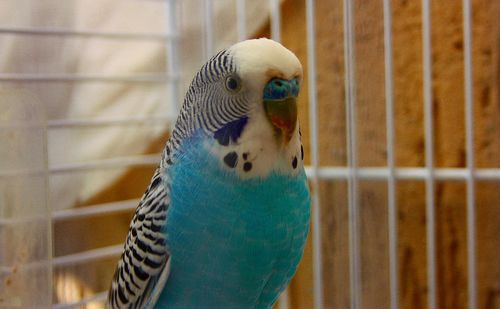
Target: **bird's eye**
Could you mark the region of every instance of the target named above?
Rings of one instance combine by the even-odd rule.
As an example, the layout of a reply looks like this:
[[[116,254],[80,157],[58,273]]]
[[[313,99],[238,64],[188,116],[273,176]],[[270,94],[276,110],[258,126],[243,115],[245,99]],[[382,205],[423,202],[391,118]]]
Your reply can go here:
[[[225,86],[228,91],[232,93],[235,93],[239,91],[241,87],[241,83],[238,77],[233,75],[229,76],[228,76],[225,81]]]

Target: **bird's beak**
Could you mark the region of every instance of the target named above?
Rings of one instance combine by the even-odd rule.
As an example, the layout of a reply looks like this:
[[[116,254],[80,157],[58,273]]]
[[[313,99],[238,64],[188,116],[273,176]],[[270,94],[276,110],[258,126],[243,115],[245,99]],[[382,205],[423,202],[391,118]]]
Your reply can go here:
[[[285,144],[289,142],[295,129],[297,121],[297,104],[296,100],[299,92],[299,84],[297,79],[288,80],[275,78],[268,82],[268,83],[264,89],[264,106],[266,114],[269,120],[279,134],[284,140]]]

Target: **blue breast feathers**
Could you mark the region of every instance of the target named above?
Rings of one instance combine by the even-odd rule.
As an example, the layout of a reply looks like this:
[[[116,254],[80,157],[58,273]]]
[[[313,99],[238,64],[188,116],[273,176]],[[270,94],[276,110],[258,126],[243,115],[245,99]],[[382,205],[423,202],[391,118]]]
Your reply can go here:
[[[222,167],[223,163],[203,147],[204,139],[196,134],[191,140],[183,142],[180,159],[170,168],[171,190],[171,202],[167,217],[166,233],[171,261],[171,272],[158,305],[170,308],[269,308],[290,281],[300,260],[309,228],[309,216],[310,196],[304,171],[295,176],[272,173],[266,178],[241,179],[237,174]]]

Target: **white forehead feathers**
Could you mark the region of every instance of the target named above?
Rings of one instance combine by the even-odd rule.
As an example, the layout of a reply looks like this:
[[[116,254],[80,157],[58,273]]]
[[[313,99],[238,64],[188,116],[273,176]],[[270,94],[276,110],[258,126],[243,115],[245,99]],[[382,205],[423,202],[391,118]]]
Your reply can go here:
[[[300,62],[293,52],[292,52],[279,43],[269,39],[263,38],[259,39],[248,40],[235,44],[228,50],[232,56],[235,62],[237,68],[237,72],[243,81],[253,86],[261,87],[269,80],[276,77],[286,79],[298,78],[302,80],[302,67]]]

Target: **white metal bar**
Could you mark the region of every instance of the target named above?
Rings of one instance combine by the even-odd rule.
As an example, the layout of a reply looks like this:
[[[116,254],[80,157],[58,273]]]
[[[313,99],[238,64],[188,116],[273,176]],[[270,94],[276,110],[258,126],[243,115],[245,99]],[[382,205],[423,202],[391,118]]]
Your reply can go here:
[[[43,175],[44,171],[45,170],[39,169],[13,169],[11,170],[4,170],[0,171],[0,178],[14,177],[33,176],[38,176]],[[0,223],[1,221],[3,219],[0,219]]]
[[[0,73],[0,82],[114,82],[153,83],[162,83],[175,81],[179,77],[166,74],[150,74],[126,76],[127,75],[109,75],[87,74],[76,74],[54,73],[41,74],[29,73]]]
[[[46,232],[47,232],[45,240],[47,241],[46,248],[47,252],[45,256],[48,262],[50,262],[45,269],[46,269],[48,275],[46,283],[48,288],[47,291],[48,295],[46,295],[52,304],[53,277],[52,275],[53,271],[53,267],[52,263],[53,259],[53,250],[54,246],[53,241],[53,224],[51,216],[49,179],[50,173],[49,175],[48,140],[48,133],[46,123],[43,118],[39,118],[40,122],[43,124],[41,129],[42,133],[43,144],[43,169],[42,173],[43,177],[43,184],[44,190],[43,205],[38,205],[39,207],[41,206],[45,208],[43,214],[45,218],[46,226]],[[44,261],[37,261],[40,263],[44,263]]]
[[[120,255],[123,251],[123,244],[111,246],[80,252],[73,254],[62,256],[52,258],[52,265],[55,267],[71,266],[75,264],[85,263],[91,261],[99,260],[116,256]]]
[[[344,54],[345,68],[346,118],[347,130],[346,139],[348,157],[347,158],[349,168],[348,187],[348,206],[349,228],[349,251],[350,291],[351,309],[355,309],[362,308],[361,278],[360,275],[360,257],[358,227],[358,205],[357,196],[358,190],[356,138],[356,100],[355,69],[355,55],[353,19],[354,18],[352,4],[350,0],[343,0],[344,12],[343,11],[344,26]]]
[[[164,41],[177,39],[177,36],[152,33],[138,33],[116,32],[93,31],[83,30],[76,30],[57,28],[32,28],[10,27],[0,27],[0,34],[15,35],[44,36],[76,37],[91,38],[117,39],[124,40],[135,40],[158,41]]]
[[[238,40],[241,41],[246,39],[247,38],[246,19],[246,0],[237,0],[236,4],[237,24]]]
[[[312,167],[309,168],[313,171],[312,182],[313,186],[312,203],[312,213],[313,251],[314,303],[315,309],[322,309],[324,301],[323,292],[322,264],[321,217],[319,190],[319,156],[318,147],[319,143],[318,132],[318,111],[316,75],[316,64],[315,23],[315,0],[306,0],[307,47],[308,81],[309,109],[309,119],[311,159]]]
[[[499,181],[500,179],[500,168],[483,168],[481,169],[475,168],[475,176],[474,176],[476,180],[487,181]]]
[[[318,169],[318,176],[320,179],[331,180],[344,180],[348,179],[350,173],[349,168],[340,166],[326,166]],[[436,180],[445,181],[461,181],[466,180],[468,172],[465,168],[437,168],[434,175]],[[389,176],[389,169],[384,167],[363,167],[358,169],[358,178],[365,180],[387,180]],[[395,178],[399,180],[425,180],[428,176],[427,168],[395,168]],[[500,168],[484,168],[482,169],[476,169],[476,174],[475,176],[477,181],[500,181]],[[315,177],[315,172],[312,166],[306,166],[306,174],[311,178]]]
[[[175,120],[175,115],[165,116],[161,117],[155,116],[148,116],[126,117],[121,118],[83,119],[56,119],[48,121],[48,125],[49,129],[62,128],[71,128],[92,127],[101,126],[142,125],[167,125]]]
[[[423,38],[423,83],[424,105],[425,145],[425,158],[427,171],[426,186],[426,216],[427,260],[428,303],[428,309],[436,309],[437,301],[436,264],[435,233],[435,205],[434,188],[435,184],[434,173],[434,149],[433,122],[432,81],[432,61],[431,38],[431,21],[430,0],[422,0]]]
[[[330,180],[344,180],[348,179],[350,171],[349,167],[337,166],[326,166],[318,168],[317,174],[319,179]],[[445,181],[462,181],[467,179],[468,171],[464,168],[436,168],[434,171],[434,176],[436,180]],[[385,167],[363,167],[357,169],[357,175],[359,179],[368,180],[387,180],[389,176],[389,170]],[[395,168],[395,178],[399,180],[425,180],[428,176],[428,171],[424,168]],[[500,168],[477,168],[475,171],[475,181],[491,181],[496,182],[500,181]],[[16,170],[0,171],[0,177],[10,177],[30,175],[40,175],[44,172],[40,170],[25,169],[27,170]],[[316,175],[312,166],[305,166],[306,173],[309,178],[314,178]],[[136,165],[152,165],[158,163],[151,159],[146,162],[142,161],[138,162],[132,162]],[[99,169],[100,167],[93,163],[90,169]],[[110,168],[104,164],[103,169]]]
[[[53,211],[52,216],[53,221],[60,221],[72,219],[77,219],[99,215],[105,215],[113,213],[130,211],[136,209],[141,199],[131,199],[129,200],[120,201],[114,202],[94,205],[83,207],[66,209]]]
[[[0,129],[9,129],[13,130],[22,129],[42,129],[47,125],[43,122],[37,121],[10,121],[8,122],[4,122],[0,123]]]
[[[37,169],[14,169],[10,170],[6,170],[0,171],[0,178],[14,177],[33,176],[38,176],[43,175],[44,171],[41,169],[35,170]],[[1,220],[0,218],[0,222],[1,224]]]
[[[271,37],[274,41],[281,42],[281,23],[280,0],[270,0],[271,23]]]
[[[11,226],[20,225],[33,224],[43,222],[47,220],[46,216],[44,215],[31,215],[27,216],[18,217],[6,218],[0,218],[0,227],[5,227],[11,225]]]
[[[284,290],[279,299],[279,309],[289,309],[290,307],[290,297],[288,288]]]
[[[384,53],[386,112],[386,125],[388,180],[388,230],[389,252],[389,267],[390,289],[390,309],[398,309],[399,290],[398,275],[398,257],[397,248],[398,242],[397,207],[396,203],[395,162],[394,133],[395,135],[394,120],[393,83],[393,64],[392,60],[393,56],[392,49],[392,13],[390,0],[383,0],[384,28]]]
[[[94,249],[57,257],[53,257],[51,261],[37,261],[28,263],[23,265],[18,271],[28,271],[39,268],[44,268],[48,266],[57,267],[72,266],[76,264],[86,263],[92,261],[100,260],[113,257],[120,255],[123,251],[123,244]],[[2,265],[0,268],[0,273],[7,273],[12,272],[12,267]]]
[[[469,309],[477,309],[477,303],[476,268],[476,244],[475,201],[475,171],[474,138],[474,120],[473,97],[473,77],[472,54],[471,5],[470,0],[463,0],[463,14],[464,48],[464,75],[465,97],[465,119],[466,151],[467,155],[466,159],[467,177],[467,247],[468,287],[468,299]]]
[[[51,167],[49,169],[50,173],[61,173],[79,171],[83,171],[99,169],[105,169],[126,167],[133,166],[146,166],[158,164],[160,161],[160,154],[153,154],[151,155],[141,155],[130,157],[122,157],[107,159],[98,160],[78,163],[68,163],[68,164]]]
[[[55,309],[67,309],[76,307],[80,307],[92,302],[105,302],[107,298],[108,293],[106,290],[105,292],[101,292],[93,295],[89,297],[76,302],[64,303],[55,304],[52,308]]]
[[[15,269],[15,273],[19,273],[36,270],[42,268],[46,269],[48,268],[52,268],[52,266],[50,260],[50,256],[48,260],[38,260],[23,264],[16,264],[17,267],[14,267],[14,265],[0,265],[0,275],[6,275],[13,274]],[[50,244],[48,249],[52,249],[52,244]],[[50,227],[51,227],[49,223],[48,225]],[[49,270],[51,273],[53,272]]]
[[[166,46],[167,68],[169,74],[173,76],[180,76],[180,63],[178,55],[179,43],[175,40],[168,41]],[[180,83],[180,79],[176,79],[175,81],[167,85],[168,93],[170,101],[169,110],[167,117],[173,116],[174,120],[171,124],[172,130],[173,128],[175,119],[179,112],[181,104],[182,104],[179,92]],[[177,0],[168,0],[166,4],[166,8],[168,16],[167,32],[169,36],[175,37],[179,33],[177,17]]]
[[[204,0],[204,10],[205,16],[204,14],[205,22],[205,51],[206,53],[205,58],[208,59],[212,57],[215,50],[214,38],[213,11],[213,0]]]

